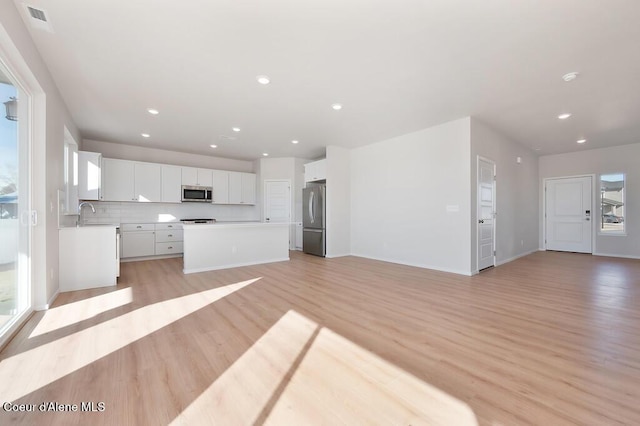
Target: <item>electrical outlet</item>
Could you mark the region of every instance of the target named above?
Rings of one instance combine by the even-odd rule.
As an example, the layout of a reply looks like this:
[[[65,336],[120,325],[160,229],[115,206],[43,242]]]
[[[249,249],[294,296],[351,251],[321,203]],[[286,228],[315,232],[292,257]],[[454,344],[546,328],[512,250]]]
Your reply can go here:
[[[521,246],[525,245],[524,244],[524,240],[521,240]]]

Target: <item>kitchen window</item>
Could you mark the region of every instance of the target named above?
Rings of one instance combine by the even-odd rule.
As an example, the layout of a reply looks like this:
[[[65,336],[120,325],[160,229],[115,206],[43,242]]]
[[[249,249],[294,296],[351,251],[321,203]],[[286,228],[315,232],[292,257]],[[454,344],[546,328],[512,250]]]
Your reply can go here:
[[[625,175],[622,173],[600,175],[600,234],[625,235],[626,210],[625,203]]]

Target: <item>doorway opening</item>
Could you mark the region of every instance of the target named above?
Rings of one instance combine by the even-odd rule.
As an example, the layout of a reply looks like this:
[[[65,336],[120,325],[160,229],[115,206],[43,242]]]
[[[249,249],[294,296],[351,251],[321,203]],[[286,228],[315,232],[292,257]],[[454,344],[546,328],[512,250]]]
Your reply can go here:
[[[478,272],[494,266],[496,262],[496,251],[495,247],[496,233],[496,164],[491,160],[478,156],[477,163],[477,256]]]
[[[30,118],[28,112],[29,97],[19,86],[0,58],[0,101],[3,105],[0,117],[0,188],[0,267],[0,344],[8,334],[31,307],[31,289],[30,228],[32,219],[30,197],[30,182],[29,139],[26,124]]]
[[[295,227],[292,228],[291,213],[291,184],[289,180],[265,180],[264,187],[264,222],[289,223],[289,240],[290,248],[296,248],[291,245],[296,239],[291,237],[295,231]]]

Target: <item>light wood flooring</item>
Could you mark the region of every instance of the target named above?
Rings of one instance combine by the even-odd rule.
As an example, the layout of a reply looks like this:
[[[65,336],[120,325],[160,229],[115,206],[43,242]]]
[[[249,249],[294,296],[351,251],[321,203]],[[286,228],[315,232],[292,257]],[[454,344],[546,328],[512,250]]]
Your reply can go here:
[[[640,261],[567,253],[539,252],[471,277],[462,276],[353,257],[323,259],[295,252],[291,261],[183,276],[181,258],[125,263],[116,289],[61,293],[50,311],[36,313],[0,355],[0,403],[35,404],[36,413],[0,411],[0,424],[119,425],[192,424],[251,425],[379,424],[388,425],[639,425],[640,417]],[[38,412],[40,403],[77,404],[79,412]],[[93,411],[81,411],[83,403],[94,402]]]

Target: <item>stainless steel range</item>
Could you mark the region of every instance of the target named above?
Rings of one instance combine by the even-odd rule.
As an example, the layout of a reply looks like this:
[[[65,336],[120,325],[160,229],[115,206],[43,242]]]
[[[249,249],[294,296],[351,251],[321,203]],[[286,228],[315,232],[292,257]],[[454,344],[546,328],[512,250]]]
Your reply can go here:
[[[216,223],[216,219],[210,218],[207,218],[203,219],[182,219],[181,222],[185,224],[211,224]]]

